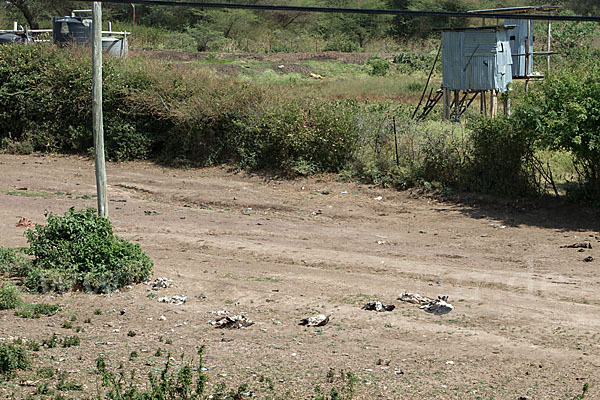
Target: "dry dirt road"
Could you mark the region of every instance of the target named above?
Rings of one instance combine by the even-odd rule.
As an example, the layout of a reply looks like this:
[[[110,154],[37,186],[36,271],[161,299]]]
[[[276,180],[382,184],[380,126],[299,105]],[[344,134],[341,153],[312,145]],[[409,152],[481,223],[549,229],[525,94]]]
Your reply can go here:
[[[469,203],[450,202],[357,184],[336,182],[334,178],[279,180],[214,168],[193,170],[169,169],[149,163],[108,164],[110,213],[117,234],[138,243],[155,261],[154,276],[171,278],[177,286],[154,293],[142,284],[107,297],[80,293],[61,295],[27,295],[27,300],[62,304],[63,312],[36,320],[18,318],[10,311],[0,311],[0,340],[22,337],[39,341],[55,333],[60,337],[76,334],[61,324],[75,316],[74,326],[83,326],[81,346],[40,350],[34,354],[34,367],[9,382],[0,382],[0,398],[12,393],[17,399],[35,391],[34,385],[44,366],[64,372],[66,380],[85,385],[84,391],[55,392],[76,398],[95,393],[100,380],[94,373],[94,359],[103,353],[115,367],[121,362],[141,379],[146,371],[161,370],[166,356],[154,356],[158,348],[172,353],[178,364],[182,351],[192,357],[197,347],[204,344],[211,392],[222,382],[232,389],[245,382],[258,398],[308,399],[315,395],[315,388],[349,388],[339,375],[350,372],[356,377],[354,399],[573,399],[589,383],[588,399],[600,399],[600,217],[598,211],[476,198]],[[0,155],[0,247],[26,246],[23,229],[14,226],[21,215],[44,224],[44,209],[61,214],[69,208],[95,207],[93,161],[77,157]],[[443,317],[427,314],[417,306],[396,300],[405,291],[431,296],[447,295],[456,309]],[[248,316],[256,324],[243,330],[221,330],[208,324],[219,310]],[[320,313],[331,316],[329,324],[321,329],[297,326],[302,317]],[[361,306],[370,299],[396,305],[395,311],[379,313],[361,310]],[[185,295],[189,299],[182,305],[160,303],[153,296]],[[593,248],[583,251],[560,247],[587,240]],[[583,262],[589,255],[597,260]],[[132,362],[130,352],[139,354]]]

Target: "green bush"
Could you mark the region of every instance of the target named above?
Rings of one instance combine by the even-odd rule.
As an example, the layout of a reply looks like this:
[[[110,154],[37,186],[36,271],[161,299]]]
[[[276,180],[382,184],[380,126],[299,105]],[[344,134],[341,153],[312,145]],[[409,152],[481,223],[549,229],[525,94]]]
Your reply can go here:
[[[0,310],[7,310],[14,309],[20,306],[22,303],[21,295],[17,287],[10,283],[3,283],[0,289]]]
[[[413,51],[410,52],[403,52],[395,55],[393,61],[398,71],[404,73],[411,73],[419,71],[425,71],[429,70],[432,66],[433,62],[433,58],[428,55],[416,53]]]
[[[461,178],[462,189],[473,191],[509,196],[524,196],[534,194],[539,191],[536,185],[535,172],[531,167],[534,153],[535,138],[513,120],[505,117],[500,117],[492,119],[484,117],[473,121],[470,125],[471,131],[470,141],[471,149],[468,160],[465,164]]]
[[[231,146],[237,148],[237,157],[241,165],[248,168],[277,170],[292,174],[308,174],[316,172],[339,172],[351,157],[356,145],[358,134],[355,118],[356,104],[352,102],[328,102],[312,101],[308,103],[292,102],[286,104],[266,108],[259,115],[251,117],[248,122],[238,126],[238,134],[233,137]]]
[[[39,292],[55,291],[62,292],[72,289],[106,293],[129,284],[141,282],[150,276],[153,263],[143,252],[138,244],[134,245],[114,235],[110,221],[97,215],[94,209],[77,211],[72,208],[62,216],[58,216],[51,213],[47,214],[48,222],[46,226],[37,225],[35,230],[28,230],[26,234],[30,247],[29,252],[36,257],[24,277],[24,284],[31,290]]]
[[[533,90],[515,110],[511,120],[522,127],[530,135],[535,135],[540,146],[552,150],[564,151],[573,153],[575,168],[579,175],[579,185],[571,188],[571,195],[581,200],[599,204],[600,192],[600,63],[596,62],[590,64],[586,64],[586,68],[581,70],[566,69],[550,75],[543,83]]]
[[[366,60],[365,64],[371,67],[369,74],[373,76],[386,76],[390,68],[390,63],[386,60],[378,56],[373,56]]]
[[[4,376],[6,379],[10,379],[18,369],[25,370],[29,365],[29,359],[26,350],[22,345],[16,344],[11,344],[4,343],[0,345],[0,374]]]

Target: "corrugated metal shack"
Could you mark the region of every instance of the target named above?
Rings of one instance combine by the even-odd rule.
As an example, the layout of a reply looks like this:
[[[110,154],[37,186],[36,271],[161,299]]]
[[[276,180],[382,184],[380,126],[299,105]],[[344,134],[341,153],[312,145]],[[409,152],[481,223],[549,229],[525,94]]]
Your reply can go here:
[[[468,91],[468,90],[481,91],[496,90],[504,93],[512,82],[512,61],[510,44],[508,38],[508,29],[499,27],[491,28],[476,28],[442,32],[442,58],[443,80],[442,87],[446,89]]]

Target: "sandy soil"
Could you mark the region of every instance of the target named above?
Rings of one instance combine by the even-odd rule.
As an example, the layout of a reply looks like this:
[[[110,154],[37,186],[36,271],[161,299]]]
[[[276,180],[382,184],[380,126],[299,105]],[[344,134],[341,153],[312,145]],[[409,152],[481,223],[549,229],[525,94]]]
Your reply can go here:
[[[181,352],[192,356],[199,345],[206,345],[206,365],[212,388],[222,382],[233,388],[246,382],[258,398],[312,398],[316,386],[342,388],[341,371],[351,372],[359,378],[354,399],[573,399],[588,382],[590,399],[600,398],[600,274],[600,213],[554,204],[543,205],[472,197],[469,202],[442,201],[414,194],[336,181],[333,176],[289,181],[214,168],[197,170],[173,170],[143,162],[108,165],[110,212],[117,234],[140,244],[155,261],[154,276],[171,278],[177,286],[154,293],[142,284],[109,296],[82,294],[27,296],[27,300],[61,304],[64,308],[60,314],[35,320],[18,318],[10,311],[0,311],[0,338],[5,341],[18,336],[40,341],[55,333],[62,337],[76,333],[60,325],[76,315],[75,325],[85,328],[80,347],[44,349],[34,355],[34,367],[10,382],[0,382],[0,397],[13,392],[17,399],[35,391],[36,371],[44,365],[66,372],[69,380],[85,384],[88,395],[94,393],[99,381],[92,368],[99,353],[139,373],[161,369],[165,357],[154,357],[157,347],[170,351],[178,361]],[[93,161],[77,157],[0,155],[0,247],[26,246],[23,229],[14,226],[22,215],[44,224],[44,209],[61,214],[70,207],[95,207]],[[396,298],[404,290],[430,296],[447,295],[455,310],[444,316],[431,315]],[[256,324],[243,330],[219,330],[208,324],[218,310],[247,315]],[[320,313],[331,316],[329,324],[321,329],[297,326],[301,318]],[[380,313],[360,310],[369,299],[396,305],[395,311]],[[189,296],[185,305],[162,304],[148,294]],[[588,240],[594,248],[582,251],[560,247]],[[129,362],[130,352],[136,351],[140,358]],[[70,391],[68,396],[82,396],[82,392]],[[597,260],[583,262],[590,255]]]

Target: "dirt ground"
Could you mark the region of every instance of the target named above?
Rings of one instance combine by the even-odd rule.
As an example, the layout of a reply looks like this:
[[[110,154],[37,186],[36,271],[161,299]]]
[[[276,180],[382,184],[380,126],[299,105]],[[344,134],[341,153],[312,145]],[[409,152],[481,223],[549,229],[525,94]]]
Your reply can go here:
[[[63,393],[72,397],[95,394],[99,381],[94,372],[94,359],[103,353],[115,367],[121,362],[141,379],[146,371],[160,371],[166,358],[154,356],[158,348],[171,352],[178,364],[180,352],[192,356],[199,345],[206,345],[206,365],[212,391],[221,382],[234,389],[245,382],[258,398],[311,399],[317,386],[342,388],[341,370],[357,376],[355,399],[572,399],[589,383],[588,399],[600,399],[600,213],[563,205],[524,203],[471,196],[468,201],[442,201],[421,195],[337,181],[331,176],[290,181],[215,168],[193,170],[169,169],[149,163],[108,164],[110,215],[117,234],[138,243],[155,261],[154,276],[171,278],[177,286],[156,292],[141,284],[106,297],[80,293],[61,295],[26,295],[27,300],[61,304],[64,311],[50,317],[22,320],[9,311],[0,311],[0,341],[23,337],[40,341],[55,333],[60,337],[76,334],[61,324],[75,315],[74,326],[83,326],[80,347],[43,349],[34,353],[34,367],[9,382],[0,382],[0,398],[21,397],[33,392],[42,365],[66,372],[69,380],[86,385],[84,390]],[[61,214],[69,208],[95,207],[95,181],[92,160],[77,157],[0,155],[0,247],[26,246],[23,229],[14,226],[22,215],[44,224],[44,209]],[[417,306],[396,300],[405,291],[429,296],[448,295],[455,309],[444,317],[427,314]],[[256,324],[241,330],[219,330],[208,324],[219,310],[248,316]],[[331,316],[329,324],[319,329],[297,326],[302,317],[321,313]],[[360,309],[370,299],[396,305],[395,311],[378,313]],[[160,303],[153,296],[187,295],[185,305]],[[583,251],[560,247],[585,241],[593,246]],[[129,361],[131,351],[138,352],[138,359]]]

